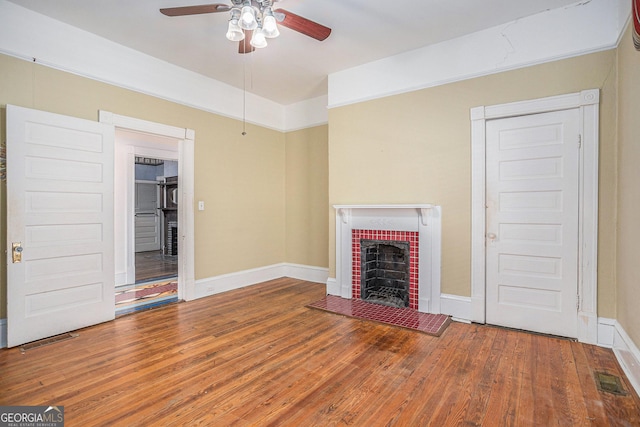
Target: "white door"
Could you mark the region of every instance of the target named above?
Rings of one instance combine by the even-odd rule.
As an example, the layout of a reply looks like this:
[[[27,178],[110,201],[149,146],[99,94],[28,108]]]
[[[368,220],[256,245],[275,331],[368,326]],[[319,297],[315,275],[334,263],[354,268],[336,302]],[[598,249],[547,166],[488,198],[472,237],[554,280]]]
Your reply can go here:
[[[486,246],[486,323],[550,334],[571,337],[577,337],[578,231],[578,170],[579,142],[579,109],[486,121],[486,199],[487,203]]]
[[[10,347],[114,319],[113,170],[114,126],[8,105],[7,110],[7,225],[8,247],[7,267],[8,332],[7,340]]]
[[[154,182],[135,182],[135,217],[134,221],[135,243],[135,252],[153,251],[160,250],[160,222],[158,206],[158,185]]]

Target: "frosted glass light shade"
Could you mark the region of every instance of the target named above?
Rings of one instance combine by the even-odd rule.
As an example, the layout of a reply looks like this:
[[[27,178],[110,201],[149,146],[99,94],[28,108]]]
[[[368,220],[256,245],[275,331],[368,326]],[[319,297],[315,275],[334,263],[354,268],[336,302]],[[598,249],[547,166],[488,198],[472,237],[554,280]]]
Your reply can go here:
[[[258,27],[258,23],[256,19],[254,9],[250,6],[244,6],[242,9],[240,18],[239,23],[240,28],[247,30],[254,30]]]
[[[267,15],[264,17],[263,28],[264,36],[268,38],[274,38],[279,36],[279,31],[277,26],[275,17],[272,15]]]
[[[263,30],[259,28],[255,31],[254,32],[250,43],[253,47],[258,48],[263,48],[267,46],[267,43]]]
[[[245,37],[244,33],[238,24],[238,20],[231,19],[229,22],[228,30],[226,34],[226,38],[231,41],[242,41]]]

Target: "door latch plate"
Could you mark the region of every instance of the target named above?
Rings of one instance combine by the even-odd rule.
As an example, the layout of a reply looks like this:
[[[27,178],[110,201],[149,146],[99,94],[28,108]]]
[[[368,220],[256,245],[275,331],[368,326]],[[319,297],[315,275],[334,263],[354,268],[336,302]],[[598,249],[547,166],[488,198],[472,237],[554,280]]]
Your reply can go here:
[[[23,249],[21,245],[21,242],[16,242],[12,243],[12,262],[14,263],[18,263],[22,262],[22,253]]]

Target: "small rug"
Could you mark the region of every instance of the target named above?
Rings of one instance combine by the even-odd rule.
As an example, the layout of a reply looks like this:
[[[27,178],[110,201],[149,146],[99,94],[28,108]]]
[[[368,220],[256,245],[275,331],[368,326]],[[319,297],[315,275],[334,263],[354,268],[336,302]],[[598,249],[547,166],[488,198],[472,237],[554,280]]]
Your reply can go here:
[[[405,328],[418,331],[435,336],[440,336],[449,324],[451,320],[449,316],[438,314],[423,313],[409,308],[397,308],[378,304],[370,303],[357,299],[347,299],[332,295],[328,295],[320,300],[306,306],[358,319],[369,320]]]
[[[178,301],[177,290],[177,281],[174,277],[172,280],[142,284],[138,284],[129,286],[116,288],[115,298],[116,306],[116,316],[154,307],[173,302]]]

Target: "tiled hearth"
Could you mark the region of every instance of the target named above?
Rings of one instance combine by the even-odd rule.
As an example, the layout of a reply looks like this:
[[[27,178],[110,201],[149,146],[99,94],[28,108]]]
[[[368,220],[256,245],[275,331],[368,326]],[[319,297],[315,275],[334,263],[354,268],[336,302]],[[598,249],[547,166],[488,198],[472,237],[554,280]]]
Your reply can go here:
[[[441,249],[441,207],[429,204],[417,204],[413,205],[335,205],[336,213],[336,277],[327,281],[327,294],[349,299],[360,299],[360,239],[383,240],[410,242],[410,299],[409,308],[426,313],[440,313],[440,271]]]
[[[450,321],[450,317],[442,314],[438,314],[422,313],[409,308],[398,308],[365,302],[359,299],[346,299],[330,295],[325,296],[327,297],[308,305],[312,308],[315,308],[350,317],[378,322],[414,330],[426,333],[431,335],[438,336],[443,332]]]

